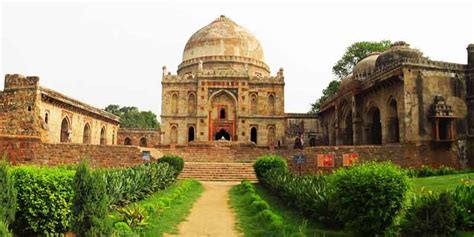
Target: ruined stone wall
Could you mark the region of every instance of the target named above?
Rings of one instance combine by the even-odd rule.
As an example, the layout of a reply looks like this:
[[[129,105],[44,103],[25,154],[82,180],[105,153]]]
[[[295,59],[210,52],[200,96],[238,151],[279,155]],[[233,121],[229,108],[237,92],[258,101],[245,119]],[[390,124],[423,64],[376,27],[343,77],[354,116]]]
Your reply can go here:
[[[130,145],[148,147],[160,147],[161,134],[160,129],[147,129],[125,128],[120,128],[118,131],[118,136],[117,143],[120,145]],[[126,144],[127,138],[130,143]]]
[[[465,100],[466,90],[466,86],[463,73],[452,71],[436,69],[418,68],[404,68],[404,98],[405,96],[404,110],[406,126],[406,140],[410,142],[430,141],[433,140],[433,133],[434,127],[433,122],[430,117],[430,107],[434,101],[434,96],[441,95],[446,99],[446,103],[452,107],[454,111],[454,115],[459,118],[456,124],[458,136],[465,134],[466,126],[467,106]]]
[[[41,120],[39,117],[39,109],[37,101],[39,100],[38,89],[38,85],[39,77],[24,77],[18,74],[12,75],[7,74],[5,77],[5,82],[4,91],[0,91],[0,134],[19,135],[29,135],[40,136],[42,129]]]
[[[304,139],[305,145],[309,146],[324,145],[323,135],[321,126],[319,118],[315,115],[305,114],[286,114],[286,127],[285,134],[286,144],[291,147],[295,141],[296,137],[302,134]]]
[[[143,163],[141,150],[137,147],[131,146],[90,145],[84,144],[60,143],[56,144],[42,143],[39,137],[31,136],[8,136],[0,135],[0,154],[6,154],[12,164],[25,164],[46,165],[50,166],[66,164],[76,164],[86,158],[91,160],[91,165],[99,167],[128,167]]]

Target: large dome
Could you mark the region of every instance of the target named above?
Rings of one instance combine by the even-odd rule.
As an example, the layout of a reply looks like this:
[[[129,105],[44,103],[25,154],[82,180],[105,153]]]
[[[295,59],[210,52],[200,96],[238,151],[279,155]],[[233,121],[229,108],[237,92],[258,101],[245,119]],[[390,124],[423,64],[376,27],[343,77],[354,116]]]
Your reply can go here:
[[[192,35],[186,44],[183,54],[183,61],[179,67],[178,72],[182,69],[195,65],[201,61],[205,64],[211,62],[235,62],[260,67],[268,71],[268,67],[265,63],[263,50],[261,45],[257,38],[249,31],[243,27],[237,24],[225,16],[222,15],[208,25],[202,28]]]

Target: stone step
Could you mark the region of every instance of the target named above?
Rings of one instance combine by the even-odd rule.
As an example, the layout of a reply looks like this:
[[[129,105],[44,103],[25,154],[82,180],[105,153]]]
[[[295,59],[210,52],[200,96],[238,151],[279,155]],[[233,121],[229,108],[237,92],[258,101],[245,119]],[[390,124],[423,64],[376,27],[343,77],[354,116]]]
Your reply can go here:
[[[203,181],[240,181],[244,179],[255,181],[256,177],[253,170],[253,163],[218,163],[214,162],[210,163],[202,162],[185,162],[184,168],[182,172],[179,177],[180,179],[187,178],[192,178]]]

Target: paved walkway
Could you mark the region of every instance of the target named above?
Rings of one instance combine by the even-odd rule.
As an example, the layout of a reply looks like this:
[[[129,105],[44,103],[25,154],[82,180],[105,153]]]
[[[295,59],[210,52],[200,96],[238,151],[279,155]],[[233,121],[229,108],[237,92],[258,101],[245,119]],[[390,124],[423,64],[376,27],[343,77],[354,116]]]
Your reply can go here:
[[[231,187],[238,184],[238,182],[202,182],[205,189],[201,196],[193,206],[187,220],[181,223],[178,228],[179,230],[179,236],[193,237],[210,236],[228,237],[243,236],[235,230],[235,221],[236,223],[235,215],[230,207],[228,192]]]

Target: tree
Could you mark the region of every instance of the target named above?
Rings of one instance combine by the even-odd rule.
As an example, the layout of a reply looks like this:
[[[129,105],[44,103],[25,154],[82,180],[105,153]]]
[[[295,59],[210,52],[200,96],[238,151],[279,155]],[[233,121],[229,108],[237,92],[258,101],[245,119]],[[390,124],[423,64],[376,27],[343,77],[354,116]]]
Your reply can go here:
[[[391,41],[387,40],[383,40],[379,42],[373,41],[368,41],[356,42],[347,48],[342,58],[338,60],[332,69],[333,73],[336,77],[336,79],[330,82],[326,88],[322,92],[322,96],[315,101],[311,106],[309,113],[318,113],[321,105],[328,99],[337,93],[339,89],[340,80],[346,77],[351,72],[353,68],[360,60],[364,58],[369,54],[373,52],[382,52],[388,49],[391,45]]]
[[[336,64],[333,66],[332,70],[334,74],[339,80],[344,78],[351,72],[353,68],[360,60],[364,58],[369,54],[373,52],[382,52],[388,49],[391,45],[391,41],[387,40],[383,40],[379,42],[373,41],[368,41],[356,42],[347,48],[342,58],[338,60]]]
[[[309,113],[313,113],[315,114],[319,112],[321,104],[323,103],[332,96],[337,93],[339,89],[340,81],[338,80],[334,80],[329,83],[329,84],[322,92],[322,96],[313,103],[311,105],[311,109],[309,112]]]
[[[160,126],[159,121],[158,123],[157,116],[153,112],[149,111],[141,111],[136,107],[131,106],[131,107],[127,106],[121,107],[118,105],[110,105],[105,108],[105,111],[109,112],[115,115],[120,117],[121,127],[126,128],[159,128]]]

